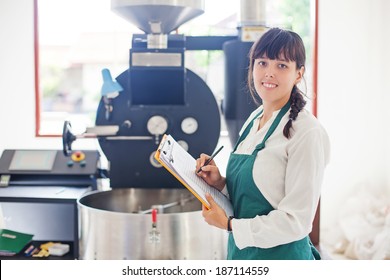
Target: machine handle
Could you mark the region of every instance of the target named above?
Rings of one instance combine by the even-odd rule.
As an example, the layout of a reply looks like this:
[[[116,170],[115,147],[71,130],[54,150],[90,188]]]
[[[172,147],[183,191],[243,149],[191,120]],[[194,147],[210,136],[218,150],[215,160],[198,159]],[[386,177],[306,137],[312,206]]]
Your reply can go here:
[[[77,140],[75,134],[74,136],[71,130],[71,124],[69,121],[65,121],[63,127],[62,139],[63,147],[63,152],[65,156],[69,156],[71,154],[72,148],[71,148],[73,141]]]
[[[157,222],[157,209],[155,208],[153,209],[152,210],[152,222],[154,226]]]

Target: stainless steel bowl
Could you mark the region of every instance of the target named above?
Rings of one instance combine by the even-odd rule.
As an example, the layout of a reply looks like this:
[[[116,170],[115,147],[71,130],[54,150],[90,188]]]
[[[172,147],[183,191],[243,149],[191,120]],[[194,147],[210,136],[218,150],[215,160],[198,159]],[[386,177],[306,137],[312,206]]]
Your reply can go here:
[[[159,259],[226,259],[227,233],[224,231],[208,225],[203,219],[201,212],[201,204],[185,189],[137,189],[128,188],[91,192],[79,199],[78,203],[81,227],[80,238],[80,259],[102,259],[109,260],[132,259],[136,260]],[[156,222],[152,221],[152,209],[157,209]]]

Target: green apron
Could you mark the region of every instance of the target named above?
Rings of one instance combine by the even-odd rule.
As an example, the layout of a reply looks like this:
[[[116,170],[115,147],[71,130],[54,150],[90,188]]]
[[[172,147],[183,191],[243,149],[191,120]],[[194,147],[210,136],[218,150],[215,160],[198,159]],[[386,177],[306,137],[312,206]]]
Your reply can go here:
[[[232,152],[229,159],[226,174],[226,181],[228,192],[234,208],[234,217],[238,219],[253,218],[257,216],[269,214],[274,209],[262,194],[254,182],[252,174],[253,170],[253,166],[258,152],[265,148],[265,143],[275,130],[282,118],[290,108],[290,100],[280,111],[271,125],[265,136],[263,141],[257,146],[251,155],[243,154],[234,154],[240,142],[242,142],[248,134],[252,126],[254,121],[262,112],[256,115],[252,122],[248,125],[239,139]],[[236,246],[232,232],[228,239],[228,259],[239,259],[286,260],[301,259],[305,260],[314,259],[320,259],[320,255],[311,242],[308,236],[300,240],[270,248],[248,247],[241,250]]]

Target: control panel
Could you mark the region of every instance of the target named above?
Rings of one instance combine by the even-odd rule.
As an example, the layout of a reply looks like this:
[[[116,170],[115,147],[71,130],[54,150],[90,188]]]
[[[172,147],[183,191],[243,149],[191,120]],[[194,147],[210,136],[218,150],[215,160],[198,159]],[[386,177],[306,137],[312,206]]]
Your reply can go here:
[[[99,155],[98,151],[93,150],[83,151],[74,151],[69,157],[64,155],[62,150],[4,150],[0,160],[0,186],[17,185],[65,185],[78,186],[91,185],[91,178],[96,176],[98,172],[98,167]]]

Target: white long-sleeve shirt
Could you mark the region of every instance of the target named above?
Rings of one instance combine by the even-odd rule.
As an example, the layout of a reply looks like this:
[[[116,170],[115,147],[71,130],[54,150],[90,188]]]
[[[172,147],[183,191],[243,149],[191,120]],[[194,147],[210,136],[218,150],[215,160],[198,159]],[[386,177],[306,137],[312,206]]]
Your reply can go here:
[[[269,214],[249,219],[232,219],[233,234],[237,247],[241,249],[252,246],[263,248],[268,248],[302,239],[312,231],[312,224],[318,204],[320,196],[325,167],[329,161],[330,151],[330,143],[327,133],[316,118],[308,111],[304,109],[298,115],[292,126],[291,138],[287,139],[283,134],[283,129],[288,120],[289,111],[285,114],[277,128],[267,141],[265,148],[258,153],[255,161],[252,175],[255,183],[263,195],[274,208]],[[248,135],[240,144],[235,152],[239,154],[251,154],[255,148],[263,139],[279,111],[275,111],[271,119],[259,130],[257,130],[261,116],[256,119]],[[258,107],[250,116],[244,125],[240,133],[241,134],[249,123],[262,108]]]

